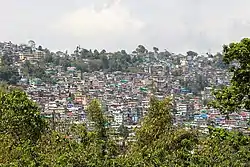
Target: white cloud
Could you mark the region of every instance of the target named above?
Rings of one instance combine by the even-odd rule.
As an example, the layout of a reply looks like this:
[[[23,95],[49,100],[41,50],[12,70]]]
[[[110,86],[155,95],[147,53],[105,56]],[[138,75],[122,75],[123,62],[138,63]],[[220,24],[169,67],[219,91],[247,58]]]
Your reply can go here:
[[[215,52],[221,50],[223,44],[227,44],[233,41],[238,41],[243,37],[250,37],[250,10],[248,10],[250,4],[250,0],[144,0],[70,0],[54,0],[32,1],[8,0],[0,4],[0,21],[5,24],[0,25],[0,32],[1,40],[11,41],[21,43],[33,39],[37,42],[48,48],[65,50],[65,48],[75,49],[75,45],[81,45],[82,47],[94,49],[101,49],[105,48],[109,51],[115,51],[120,49],[133,50],[138,44],[142,44],[150,49],[154,46],[174,52],[185,52],[189,50],[194,50],[198,52],[206,52],[210,49]]]
[[[143,22],[133,17],[128,9],[121,5],[121,1],[114,1],[113,3],[103,4],[99,9],[94,5],[81,8],[65,15],[56,23],[54,28],[57,28],[57,30],[62,31],[77,38],[98,39],[100,40],[104,38],[104,40],[108,38],[119,38],[124,37],[130,35],[130,37],[140,31],[144,26]]]

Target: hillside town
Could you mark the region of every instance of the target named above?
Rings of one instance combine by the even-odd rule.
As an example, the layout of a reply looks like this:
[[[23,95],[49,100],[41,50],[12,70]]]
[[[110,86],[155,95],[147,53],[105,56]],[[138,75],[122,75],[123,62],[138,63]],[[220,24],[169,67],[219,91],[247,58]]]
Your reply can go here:
[[[32,1],[10,0],[1,2],[0,11],[0,88],[0,167],[250,167],[250,23],[249,0],[236,1],[166,0],[55,0]]]
[[[44,63],[44,67],[40,69],[40,62],[44,60],[51,52],[41,47],[36,47],[34,41],[29,41],[28,44],[17,45],[10,42],[4,42],[0,44],[1,68],[7,68],[6,66],[16,70],[16,84],[24,89],[32,100],[36,102],[41,108],[41,115],[50,121],[54,128],[60,130],[65,130],[68,124],[88,122],[86,115],[86,109],[89,103],[93,99],[97,99],[101,102],[104,114],[109,118],[106,126],[111,127],[116,130],[122,125],[128,127],[133,137],[133,129],[140,126],[140,122],[147,113],[149,106],[150,98],[154,96],[159,99],[163,99],[167,97],[172,99],[173,106],[174,124],[191,128],[197,128],[206,134],[210,125],[231,130],[239,130],[249,134],[249,121],[250,115],[249,111],[245,110],[227,115],[221,114],[219,110],[213,108],[208,105],[213,98],[212,91],[215,88],[230,84],[230,74],[221,60],[221,54],[212,55],[208,53],[204,55],[200,55],[190,50],[186,55],[171,53],[167,51],[163,52],[159,52],[158,48],[154,48],[152,52],[148,51],[141,44],[132,54],[125,54],[132,60],[136,58],[142,60],[134,66],[125,67],[133,70],[105,70],[103,66],[102,69],[85,71],[78,67],[71,64],[67,65],[56,65],[52,63]],[[77,47],[76,51],[70,55],[67,51],[53,53],[53,56],[63,59],[67,58],[68,62],[81,60],[89,69],[93,66],[91,58],[82,57],[84,49]],[[40,77],[24,70],[29,64],[39,68],[35,69],[34,71],[44,70],[43,74],[50,77]],[[94,51],[92,55],[105,55],[110,61],[115,55],[111,53]],[[8,73],[2,72],[0,76],[2,81]],[[96,62],[100,59],[94,59]],[[6,64],[6,62],[11,62],[10,64]],[[118,52],[122,54],[124,51]]]

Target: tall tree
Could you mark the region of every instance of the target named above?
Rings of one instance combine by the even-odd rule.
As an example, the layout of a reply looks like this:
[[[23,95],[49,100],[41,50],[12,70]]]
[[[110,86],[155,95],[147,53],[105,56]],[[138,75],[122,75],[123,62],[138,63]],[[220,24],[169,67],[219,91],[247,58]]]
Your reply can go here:
[[[95,99],[91,101],[87,109],[88,119],[90,122],[90,124],[93,124],[94,130],[94,132],[96,132],[97,139],[103,143],[102,146],[102,153],[103,159],[106,153],[107,139],[108,136],[107,135],[106,126],[105,128],[106,119],[101,109],[101,106],[98,100]]]
[[[240,111],[240,109],[245,109],[250,110],[250,39],[246,38],[245,38],[240,41],[241,42],[236,43],[232,43],[223,47],[223,61],[230,67],[229,70],[233,75],[231,79],[231,83],[229,86],[225,87],[222,89],[214,91],[214,94],[216,99],[217,100],[213,101],[212,105],[217,108],[223,113],[228,114],[236,111]]]
[[[88,117],[89,120],[94,123],[94,127],[97,132],[98,132],[98,136],[103,139],[106,138],[106,131],[105,124],[106,120],[103,113],[101,109],[101,106],[98,100],[95,99],[91,101],[87,109]]]
[[[34,40],[29,40],[28,42],[29,48],[30,46],[32,50],[33,48],[33,51],[36,47],[36,44]]]
[[[157,47],[153,47],[154,52],[157,53],[158,53],[159,49]]]
[[[107,56],[105,55],[104,54],[101,58],[102,62],[102,65],[103,69],[108,69],[109,67],[109,61]]]
[[[125,150],[126,144],[125,146],[128,136],[129,138],[129,132],[128,127],[127,127],[123,124],[121,125],[120,125],[118,129],[119,135],[123,138],[122,141],[122,148],[123,152],[127,151]]]
[[[142,54],[147,53],[147,49],[142,45],[138,45],[137,49],[136,47],[136,52],[140,54]]]
[[[128,153],[127,158],[121,160],[124,166],[172,166],[174,165],[179,166],[189,166],[190,162],[191,152],[198,141],[196,132],[190,130],[188,131],[184,129],[175,128],[172,124],[172,116],[171,112],[172,108],[171,100],[167,98],[162,101],[152,98],[150,103],[150,107],[148,112],[141,124],[141,128],[136,131],[136,140],[135,144],[132,148]]]
[[[143,118],[142,127],[136,132],[137,136],[138,144],[142,147],[146,146],[157,139],[166,132],[168,132],[172,125],[172,116],[170,110],[171,112],[171,100],[167,98],[165,100],[161,101],[160,101],[154,97],[152,97],[150,103],[150,107],[148,112],[144,119]]]
[[[194,57],[198,55],[196,52],[192,51],[188,51],[187,53],[187,57],[188,56]]]

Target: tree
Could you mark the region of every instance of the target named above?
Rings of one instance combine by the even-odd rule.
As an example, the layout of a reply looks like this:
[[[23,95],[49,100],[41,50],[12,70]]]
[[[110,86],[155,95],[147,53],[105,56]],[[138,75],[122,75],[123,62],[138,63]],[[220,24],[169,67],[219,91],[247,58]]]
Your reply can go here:
[[[157,47],[153,47],[154,52],[157,53],[158,53],[159,49]]]
[[[248,136],[244,136],[242,133],[238,132],[230,132],[224,129],[213,128],[209,127],[209,135],[204,138],[200,139],[199,143],[193,151],[193,154],[191,158],[192,164],[194,166],[220,166],[224,167],[229,166],[236,166],[234,167],[243,166],[248,166],[250,165],[249,161],[250,155],[250,144],[249,146],[250,139]]]
[[[150,102],[150,107],[148,112],[141,124],[141,128],[136,131],[136,141],[133,147],[128,152],[127,158],[121,159],[121,163],[125,166],[173,166],[173,164],[177,166],[189,166],[190,162],[190,158],[192,154],[190,150],[193,150],[196,145],[198,141],[198,136],[196,132],[191,130],[188,131],[184,129],[179,128],[175,128],[172,124],[172,112],[171,114],[172,107],[171,100],[167,98],[162,101],[160,101],[153,97]]]
[[[195,52],[193,51],[188,51],[187,54],[187,56],[197,57],[195,56],[199,55]]]
[[[23,73],[23,75],[36,78],[39,78],[43,80],[46,80],[48,76],[46,75],[45,70],[46,69],[45,65],[43,61],[38,62],[36,65],[32,64],[29,60],[25,60],[25,61],[22,65],[22,69],[21,69]]]
[[[46,126],[45,122],[44,122],[40,116],[40,112],[38,107],[34,102],[30,101],[25,93],[21,91],[17,90],[5,91],[1,90],[0,93],[0,123],[1,121],[0,128],[0,132],[2,133],[11,135],[15,141],[19,142],[22,140],[29,140],[33,142],[36,142],[40,137],[45,130]]]
[[[100,57],[99,58],[100,53],[98,52],[99,51],[95,49],[93,53],[94,60],[95,59],[99,59]]]
[[[88,70],[88,64],[86,63],[82,60],[76,60],[78,61],[73,61],[71,64],[72,67],[76,67],[76,69],[81,71],[82,72],[87,72]]]
[[[69,57],[65,57],[63,58],[58,58],[59,62],[59,66],[60,64],[66,72],[67,67],[70,67],[71,65],[71,59],[70,61]]]
[[[46,63],[52,63],[53,61],[53,57],[51,53],[46,53],[44,59],[42,60]]]
[[[43,51],[43,49],[41,45],[39,45],[38,48],[39,51]]]
[[[104,114],[102,110],[101,105],[98,100],[94,99],[90,103],[87,109],[87,117],[90,122],[89,121],[90,127],[92,124],[92,132],[88,133],[91,137],[90,144],[90,148],[89,152],[93,153],[92,157],[97,158],[100,164],[95,166],[110,166],[114,161],[119,152],[119,150],[115,142],[109,139],[108,132],[108,121]],[[95,150],[95,152],[91,151],[90,150]],[[94,158],[93,161],[97,161]]]
[[[2,65],[4,65],[9,66],[13,64],[13,57],[12,56],[7,54],[8,53],[4,53],[2,57],[1,56],[1,61]]]
[[[136,132],[137,136],[138,143],[143,149],[143,147],[148,145],[153,141],[157,139],[171,128],[172,124],[171,106],[171,100],[166,98],[165,100],[161,101],[158,100],[154,97],[152,97],[150,102],[150,106],[149,110],[142,123],[142,127]]]
[[[9,84],[13,84],[13,85],[17,84],[17,83],[19,80],[20,79],[19,74],[17,68],[12,66],[4,65],[5,66],[1,66],[0,69],[0,79],[7,82]]]
[[[214,56],[214,62],[213,62],[216,68],[225,69],[229,68],[228,67],[227,63],[226,65],[224,61],[223,63],[223,55],[220,53],[216,53]]]
[[[102,62],[102,65],[103,69],[108,69],[109,67],[109,61],[107,56],[105,55],[104,54],[101,58]]]
[[[89,63],[89,70],[92,71],[99,71],[102,67],[102,61],[100,59],[96,59],[94,60],[90,60]]]
[[[102,54],[106,54],[106,50],[104,49],[99,53]]]
[[[129,131],[127,127],[125,126],[124,125],[125,124],[120,125],[118,129],[119,135],[123,138],[122,143],[122,148],[123,152],[127,151],[125,149],[126,146],[125,145],[126,141],[129,136]]]
[[[106,139],[107,136],[106,131],[105,125],[106,121],[106,118],[104,116],[103,112],[102,112],[100,104],[98,100],[95,99],[91,101],[87,109],[88,119],[90,121],[94,123],[94,128],[98,135],[97,136],[101,138],[99,139]]]
[[[211,103],[214,107],[219,109],[222,113],[227,114],[237,111],[241,111],[239,110],[243,108],[250,110],[250,39],[245,38],[240,41],[240,42],[236,43],[232,43],[228,45],[224,45],[223,50],[223,60],[227,66],[228,64],[229,66],[229,71],[233,74],[230,85],[218,90],[215,90],[214,93],[216,100]]]
[[[137,49],[136,47],[136,52],[140,54],[142,54],[147,53],[147,49],[142,45],[138,45]]]
[[[36,48],[36,44],[34,40],[29,40],[28,43],[29,47],[33,50]]]
[[[106,118],[105,118],[101,109],[100,103],[96,99],[92,101],[91,102],[87,108],[88,120],[91,122],[89,123],[93,123],[94,127],[94,132],[95,130],[98,139],[103,141],[104,142],[103,147],[103,151],[102,153],[104,157],[106,150],[107,133],[105,125],[106,121]]]
[[[78,56],[81,48],[79,47],[81,46],[77,46],[75,50],[74,49],[74,53],[77,57]]]

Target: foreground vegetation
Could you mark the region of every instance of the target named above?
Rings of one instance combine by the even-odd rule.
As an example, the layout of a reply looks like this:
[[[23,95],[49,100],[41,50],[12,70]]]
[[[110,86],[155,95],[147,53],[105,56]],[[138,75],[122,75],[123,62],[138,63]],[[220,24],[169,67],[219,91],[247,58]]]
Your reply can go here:
[[[172,126],[172,108],[171,99],[167,98],[162,101],[152,98],[147,116],[142,121],[141,128],[135,130],[136,135],[133,141],[128,141],[127,129],[122,125],[119,131],[121,139],[121,144],[114,140],[109,128],[105,125],[107,119],[103,113],[98,101],[94,100],[90,103],[87,112],[88,118],[92,123],[90,128],[94,130],[89,131],[86,125],[78,125],[72,126],[68,132],[62,133],[53,130],[48,126],[47,122],[40,117],[39,109],[35,103],[29,100],[26,94],[20,90],[4,87],[0,91],[0,166],[34,166],[55,167],[63,166],[82,167],[86,166],[91,167],[106,167],[114,166],[121,167],[138,166],[136,167],[175,166],[250,166],[250,137],[246,136],[239,132],[231,132],[221,129],[209,128],[209,133],[205,135],[191,129],[187,130],[185,128]],[[250,84],[249,77],[250,59],[249,55],[250,51],[250,39],[245,39],[238,43],[232,44],[224,47],[225,61],[229,65],[233,62],[237,62],[238,66],[232,66],[231,70],[234,74],[231,85],[215,92],[216,100],[212,104],[226,114],[236,111],[240,108],[249,109],[249,94]]]
[[[51,130],[43,119],[39,115],[39,111],[35,104],[28,99],[24,92],[17,90],[2,90],[0,94],[1,102],[0,109],[1,107],[0,160],[0,166],[96,166],[180,166],[249,166],[250,158],[250,138],[238,132],[230,132],[220,129],[216,129],[210,128],[209,134],[204,136],[193,130],[186,130],[182,128],[177,128],[172,125],[171,100],[167,99],[162,101],[152,98],[150,108],[148,114],[143,121],[141,128],[137,130],[134,142],[128,143],[126,136],[121,132],[124,142],[120,145],[109,136],[109,130],[105,125],[105,118],[102,112],[99,104],[97,100],[92,101],[88,108],[88,115],[90,120],[94,122],[93,127],[94,131],[87,131],[86,125],[78,125],[72,126],[68,132],[64,134]],[[71,137],[65,137],[70,134]]]

